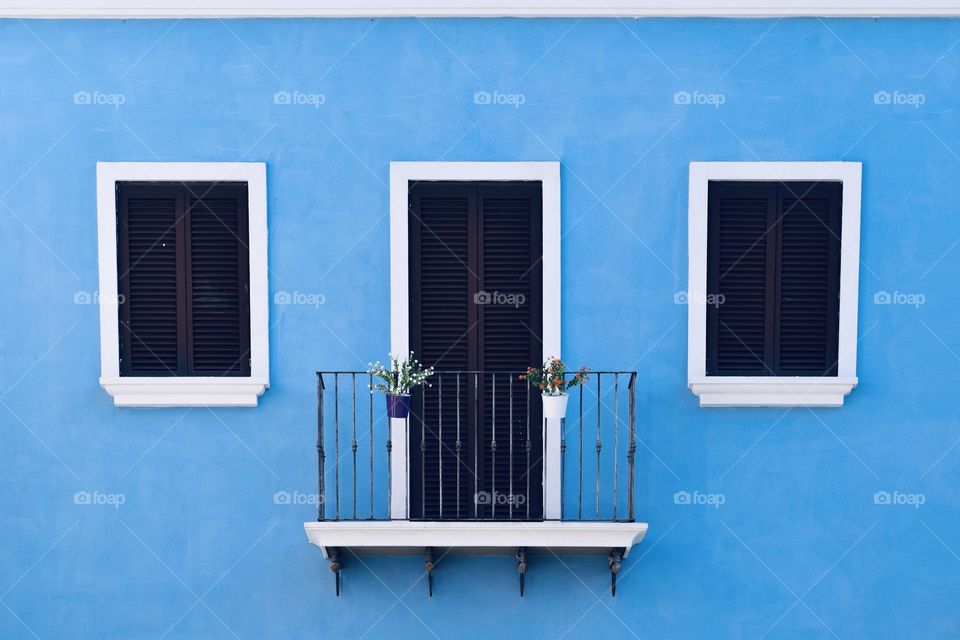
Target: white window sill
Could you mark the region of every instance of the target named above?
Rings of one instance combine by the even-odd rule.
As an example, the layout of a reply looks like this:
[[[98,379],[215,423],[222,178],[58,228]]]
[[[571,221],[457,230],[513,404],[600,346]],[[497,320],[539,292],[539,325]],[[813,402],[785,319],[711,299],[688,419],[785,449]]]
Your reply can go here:
[[[843,405],[844,398],[857,385],[857,377],[758,377],[742,376],[689,378],[689,388],[700,398],[700,407],[838,407]]]
[[[582,555],[594,554],[605,555],[612,549],[624,549],[624,558],[632,546],[641,542],[648,528],[647,523],[605,522],[563,522],[555,521],[533,522],[429,522],[394,520],[390,521],[335,521],[305,522],[304,526],[309,542],[321,548],[326,558],[328,548],[348,548],[357,555],[376,554],[402,555],[422,553],[424,548],[445,548],[462,552],[495,554],[513,554],[519,548],[549,548],[555,552]]]
[[[178,378],[148,377],[124,377],[120,378],[100,378],[100,384],[114,399],[114,405],[122,407],[256,407],[258,398],[270,384],[267,379],[214,377],[182,377]]]

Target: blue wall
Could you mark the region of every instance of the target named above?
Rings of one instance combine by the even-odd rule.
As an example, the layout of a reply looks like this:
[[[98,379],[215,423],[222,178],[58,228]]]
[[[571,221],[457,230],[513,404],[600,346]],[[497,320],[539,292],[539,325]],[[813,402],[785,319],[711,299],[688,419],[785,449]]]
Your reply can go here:
[[[958,214],[960,24],[951,21],[791,20],[215,21],[0,22],[0,253],[5,271],[0,319],[0,638],[139,638],[471,637],[846,638],[955,638],[960,632],[960,454],[955,374],[960,359]],[[562,161],[564,353],[575,364],[639,370],[638,506],[650,534],[625,563],[616,600],[602,593],[609,579],[602,559],[534,560],[524,600],[517,597],[515,562],[505,558],[445,559],[438,571],[436,596],[427,599],[420,558],[375,559],[347,567],[344,598],[334,599],[331,572],[301,530],[313,507],[274,504],[276,491],[310,493],[315,483],[313,370],[362,367],[388,350],[388,162],[433,159]],[[119,410],[99,387],[98,307],[74,299],[97,288],[95,162],[264,160],[268,167],[271,290],[324,295],[323,305],[272,305],[272,385],[256,410]],[[702,410],[686,387],[686,307],[673,301],[686,284],[687,165],[690,160],[862,160],[864,172],[858,387],[837,410]],[[723,494],[721,507],[674,504],[676,491]],[[922,494],[923,506],[874,504],[877,491]],[[73,504],[77,491],[123,496],[120,507]],[[320,106],[274,104],[280,91],[323,95]],[[881,291],[923,295],[923,304],[873,304]],[[512,95],[507,104],[476,104],[481,91]],[[713,104],[674,104],[682,90]],[[875,104],[876,92],[888,92],[896,104]],[[74,93],[89,92],[92,104],[75,104]]]

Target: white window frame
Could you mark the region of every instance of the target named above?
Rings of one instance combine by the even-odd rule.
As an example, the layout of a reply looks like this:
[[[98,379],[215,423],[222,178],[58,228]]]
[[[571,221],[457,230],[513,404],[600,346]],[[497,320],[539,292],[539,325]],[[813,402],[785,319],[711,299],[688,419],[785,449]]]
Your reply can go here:
[[[409,183],[419,181],[539,181],[542,185],[542,239],[543,247],[542,270],[542,331],[543,359],[561,356],[561,290],[560,251],[561,237],[560,162],[390,162],[390,211],[391,353],[404,354],[409,351],[409,262],[408,247]],[[549,434],[559,434],[559,421],[549,421],[544,438],[544,514],[547,519],[559,518],[560,510],[559,437],[550,438]],[[407,435],[404,419],[393,419],[391,423],[392,452],[391,459],[393,469],[407,469]],[[406,519],[408,480],[403,473],[394,473],[391,491],[391,518]]]
[[[97,192],[101,361],[100,385],[113,397],[115,406],[132,407],[171,407],[225,406],[256,407],[259,396],[269,387],[269,346],[266,196],[266,167],[264,163],[177,163],[155,162],[99,162],[97,166]],[[250,344],[251,374],[247,377],[193,376],[179,377],[120,376],[116,182],[246,182],[248,187],[250,318]]]
[[[843,406],[844,397],[857,385],[856,364],[862,167],[860,162],[691,162],[689,172],[689,239],[688,332],[688,385],[699,398],[701,407],[758,406]],[[842,211],[838,359],[836,376],[706,376],[708,185],[710,181],[813,181],[842,183]]]

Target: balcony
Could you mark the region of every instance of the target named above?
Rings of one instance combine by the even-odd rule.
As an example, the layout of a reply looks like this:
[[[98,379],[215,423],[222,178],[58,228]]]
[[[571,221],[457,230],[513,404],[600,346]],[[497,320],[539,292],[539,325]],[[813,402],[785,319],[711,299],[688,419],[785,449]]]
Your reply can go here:
[[[430,385],[413,394],[410,415],[404,419],[387,419],[382,395],[371,390],[372,375],[359,371],[323,371],[317,373],[318,521],[304,523],[308,538],[329,559],[340,593],[340,571],[354,555],[423,555],[431,594],[433,572],[439,559],[450,553],[516,556],[521,585],[532,555],[601,555],[611,572],[611,591],[615,595],[616,573],[631,547],[642,540],[648,525],[635,521],[635,403],[636,371],[592,371],[588,383],[571,391],[565,419],[544,419],[539,391],[520,379],[517,371],[444,371],[433,374]]]

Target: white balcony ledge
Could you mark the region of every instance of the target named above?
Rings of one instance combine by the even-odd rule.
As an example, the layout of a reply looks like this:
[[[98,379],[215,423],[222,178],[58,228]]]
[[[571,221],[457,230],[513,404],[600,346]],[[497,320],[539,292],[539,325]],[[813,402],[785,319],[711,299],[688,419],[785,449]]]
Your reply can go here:
[[[426,547],[455,553],[482,555],[512,555],[520,548],[526,548],[533,554],[539,549],[547,549],[558,555],[607,555],[613,549],[623,549],[624,558],[632,546],[641,542],[648,528],[647,523],[605,522],[564,522],[556,521],[534,522],[430,522],[395,520],[391,521],[325,521],[304,523],[308,541],[321,549],[326,558],[330,548],[347,548],[357,555],[420,555]]]
[[[843,405],[844,398],[856,386],[858,379],[854,377],[779,377],[720,376],[716,377],[690,377],[689,388],[700,398],[700,407],[839,407]]]

